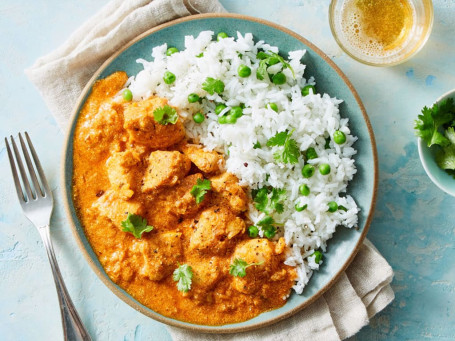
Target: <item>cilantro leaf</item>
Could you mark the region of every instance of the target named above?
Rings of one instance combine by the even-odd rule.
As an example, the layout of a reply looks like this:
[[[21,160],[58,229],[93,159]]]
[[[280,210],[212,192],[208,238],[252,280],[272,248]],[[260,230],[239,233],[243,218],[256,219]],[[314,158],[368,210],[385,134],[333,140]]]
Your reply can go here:
[[[288,138],[290,139],[287,139],[282,152],[278,152],[274,153],[274,158],[279,162],[294,164],[298,163],[298,159],[300,155],[300,151],[297,145],[297,143],[294,139]]]
[[[258,142],[257,142],[253,145],[253,149],[260,149],[262,147],[260,143]]]
[[[225,85],[221,80],[215,79],[211,77],[207,77],[205,81],[202,85],[202,88],[207,91],[211,96],[215,93],[216,93],[220,94],[224,92]]]
[[[294,139],[290,138],[294,130],[290,132],[284,131],[278,133],[267,141],[267,146],[271,147],[272,146],[283,146],[283,148],[278,150],[274,153],[274,157],[276,161],[284,163],[296,164],[300,155],[300,151],[297,145],[297,143]]]
[[[232,276],[239,277],[245,277],[246,275],[246,269],[251,266],[259,265],[263,264],[263,262],[255,263],[251,263],[249,264],[245,261],[239,258],[235,258],[233,263],[230,266],[229,272]]]
[[[261,220],[256,224],[261,227],[263,231],[264,236],[270,239],[274,237],[277,231],[276,227],[273,225],[282,225],[275,222],[274,220],[271,216],[267,216]]]
[[[288,68],[292,71],[293,78],[295,78],[295,74],[293,68],[289,65],[291,64],[287,63],[285,59],[278,54],[274,53],[273,52],[269,54],[261,51],[257,55],[258,59],[261,59],[258,68],[256,72],[256,77],[260,80],[269,79],[269,76],[267,72],[267,68],[270,66],[275,64],[279,62],[283,65],[283,70],[284,68]]]
[[[201,203],[204,199],[205,195],[209,189],[210,191],[211,189],[211,184],[210,180],[204,179],[205,180],[197,179],[197,184],[193,186],[193,187],[190,192],[191,194],[195,199],[197,204]]]
[[[270,201],[278,213],[282,213],[284,208],[283,207],[283,203],[285,199],[286,201],[286,190],[284,189],[279,189],[273,188],[271,198],[270,196]]]
[[[165,125],[170,124],[168,123],[174,124],[176,123],[178,119],[178,115],[175,109],[166,104],[164,107],[160,107],[154,110],[153,115],[156,122],[160,124]]]
[[[177,282],[177,289],[182,292],[188,292],[191,288],[193,273],[192,267],[187,264],[183,264],[173,271],[173,280]]]
[[[270,190],[266,188],[260,188],[255,194],[253,199],[255,204],[256,209],[267,214],[269,214],[276,210],[279,214],[283,212],[283,203],[286,198],[286,189],[279,189],[273,188]]]
[[[264,59],[260,61],[259,66],[256,72],[256,76],[258,80],[264,80],[265,78],[269,79],[269,77],[267,71],[268,63],[267,65],[268,59]]]
[[[132,233],[135,237],[140,239],[142,237],[142,233],[145,232],[149,232],[153,230],[154,228],[153,226],[147,225],[147,220],[138,215],[129,213],[128,214],[127,219],[121,222],[121,226],[123,227],[122,231]]]
[[[453,127],[449,127],[445,132],[445,136],[449,142],[449,145],[441,148],[436,155],[436,161],[438,165],[441,169],[448,170],[455,170],[455,131]]]
[[[287,131],[277,133],[275,136],[272,137],[268,140],[266,145],[269,147],[276,146],[283,146],[285,143],[288,136],[289,135]]]
[[[290,64],[286,62],[284,58],[279,55],[275,53],[271,53],[271,56],[279,59],[283,66],[283,68],[288,68],[290,69],[293,76],[293,78],[295,78],[295,74],[293,69],[290,65]]]
[[[455,105],[452,98],[449,98],[439,103],[435,103],[430,109],[425,106],[422,110],[422,113],[415,122],[416,135],[422,138],[426,142],[428,147],[433,145],[448,146],[450,142],[438,129],[445,124],[451,122],[455,116]]]

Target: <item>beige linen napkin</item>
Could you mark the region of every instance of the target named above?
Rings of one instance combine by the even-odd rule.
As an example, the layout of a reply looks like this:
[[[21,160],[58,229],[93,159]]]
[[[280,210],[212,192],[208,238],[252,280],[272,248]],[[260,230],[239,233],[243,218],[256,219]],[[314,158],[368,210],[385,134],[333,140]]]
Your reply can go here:
[[[138,35],[159,24],[181,17],[197,13],[214,12],[224,12],[225,10],[218,1],[194,0],[113,0],[79,28],[61,47],[40,59],[31,67],[24,71],[37,88],[62,129],[66,126],[76,101],[84,87],[93,74],[106,59]],[[281,322],[259,330],[231,335],[201,334],[175,328],[169,328],[174,340],[261,340],[285,341],[300,340],[342,340],[354,334],[369,322],[370,318],[380,311],[393,300],[394,294],[389,284],[394,276],[390,266],[369,241],[366,241],[351,265],[332,288],[308,308]]]

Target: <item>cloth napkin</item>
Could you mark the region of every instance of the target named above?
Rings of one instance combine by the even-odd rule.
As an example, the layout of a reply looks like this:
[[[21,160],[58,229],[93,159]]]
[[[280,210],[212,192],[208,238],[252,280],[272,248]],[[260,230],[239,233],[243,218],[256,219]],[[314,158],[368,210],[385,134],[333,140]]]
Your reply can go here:
[[[62,46],[49,54],[37,60],[35,64],[24,72],[39,90],[44,100],[62,129],[67,125],[74,106],[82,90],[93,74],[105,60],[140,34],[155,26],[174,19],[199,13],[226,12],[218,1],[196,0],[112,0],[70,36]],[[387,262],[369,241],[365,241],[356,257],[350,266],[341,276],[335,285],[310,306],[286,320],[261,329],[243,333],[225,335],[205,334],[169,327],[170,332],[175,341],[186,340],[269,340],[278,341],[307,340],[317,341],[341,340],[353,335],[369,322],[370,318],[383,309],[394,299],[394,294],[389,284],[393,277],[393,271]]]

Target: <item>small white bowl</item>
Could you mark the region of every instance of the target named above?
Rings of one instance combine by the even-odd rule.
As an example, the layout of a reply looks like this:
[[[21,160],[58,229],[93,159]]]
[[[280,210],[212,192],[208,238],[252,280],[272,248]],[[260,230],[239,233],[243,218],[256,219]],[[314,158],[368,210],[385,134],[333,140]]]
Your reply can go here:
[[[438,166],[435,160],[435,149],[427,147],[426,143],[420,138],[418,140],[418,150],[420,159],[423,166],[427,174],[434,184],[447,193],[455,197],[455,178],[450,175]],[[443,95],[437,99],[436,103],[437,103],[448,98],[453,98],[455,101],[455,88]]]

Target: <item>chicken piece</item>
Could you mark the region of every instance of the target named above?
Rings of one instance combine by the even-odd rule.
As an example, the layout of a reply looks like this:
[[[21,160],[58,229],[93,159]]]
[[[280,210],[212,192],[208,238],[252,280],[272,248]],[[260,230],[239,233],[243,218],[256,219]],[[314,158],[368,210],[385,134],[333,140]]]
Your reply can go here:
[[[210,178],[213,191],[219,193],[222,198],[225,199],[231,208],[235,213],[245,212],[247,208],[247,203],[248,199],[244,189],[238,184],[238,180],[236,176],[230,173],[226,172],[216,176]]]
[[[139,265],[139,274],[153,281],[159,281],[170,275],[177,266],[177,262],[181,261],[183,255],[182,242],[182,233],[178,232],[170,231],[168,232],[158,233],[146,239],[135,239],[130,249],[135,259],[135,263]]]
[[[173,189],[173,212],[178,215],[189,216],[196,214],[200,209],[204,207],[206,203],[210,201],[210,197],[211,193],[210,191],[205,194],[204,199],[201,203],[197,204],[195,198],[191,193],[192,188],[196,185],[198,179],[202,180],[203,178],[202,173],[196,173],[198,174],[193,174],[186,177]]]
[[[93,207],[98,210],[99,214],[106,217],[110,219],[114,225],[121,229],[121,222],[125,220],[128,213],[143,215],[144,213],[144,208],[143,204],[137,201],[133,200],[125,200],[119,197],[117,193],[113,190],[108,190],[98,199],[93,203]]]
[[[192,299],[199,303],[211,303],[213,300],[213,295],[212,288],[218,283],[222,277],[222,266],[219,258],[215,256],[209,258],[199,257],[195,259],[191,259],[188,263],[192,268],[193,272],[192,285],[191,290],[187,293]]]
[[[166,125],[161,124],[155,121],[153,113],[156,109],[164,107],[167,103],[166,99],[157,97],[130,104],[124,111],[124,127],[128,132],[130,141],[144,145],[154,149],[159,148],[165,148],[177,143],[183,139],[185,135],[185,131],[182,123],[179,118],[175,124],[170,123]]]
[[[191,166],[190,160],[184,155],[177,151],[155,151],[150,154],[148,161],[148,167],[144,177],[142,189],[143,192],[149,192],[167,186],[173,186],[182,178],[187,174]]]
[[[270,278],[276,271],[280,271],[279,266],[282,257],[275,255],[275,242],[272,242],[266,239],[252,239],[238,245],[231,259],[233,264],[235,259],[240,259],[249,264],[253,263],[258,265],[249,266],[246,270],[246,277],[233,277],[232,287],[241,293],[250,294],[256,292],[261,289],[263,285],[266,285]]]
[[[205,151],[202,146],[191,144],[182,144],[179,149],[196,165],[198,169],[205,173],[214,173],[219,171],[221,166],[224,161],[224,157],[215,151]]]
[[[80,121],[85,123],[79,124],[76,130],[76,135],[75,140],[80,142],[83,146],[81,149],[85,151],[83,157],[88,160],[95,161],[103,159],[112,147],[112,143],[115,147],[120,136],[123,129],[123,103],[119,102],[115,99],[106,100],[106,96],[113,95],[122,89],[128,78],[125,72],[116,72],[108,77],[98,81],[94,84],[93,89],[81,112],[81,117]]]
[[[233,238],[245,232],[245,224],[244,220],[236,216],[225,207],[213,206],[202,212],[197,220],[196,227],[190,238],[189,249],[191,251],[197,251],[201,253],[224,254],[232,244]]]
[[[134,182],[136,170],[134,168],[140,163],[140,159],[137,154],[130,150],[127,151],[115,153],[107,160],[106,165],[109,180],[113,189],[119,193],[119,197],[123,199],[128,199],[132,197],[134,193],[133,189],[135,186]]]

